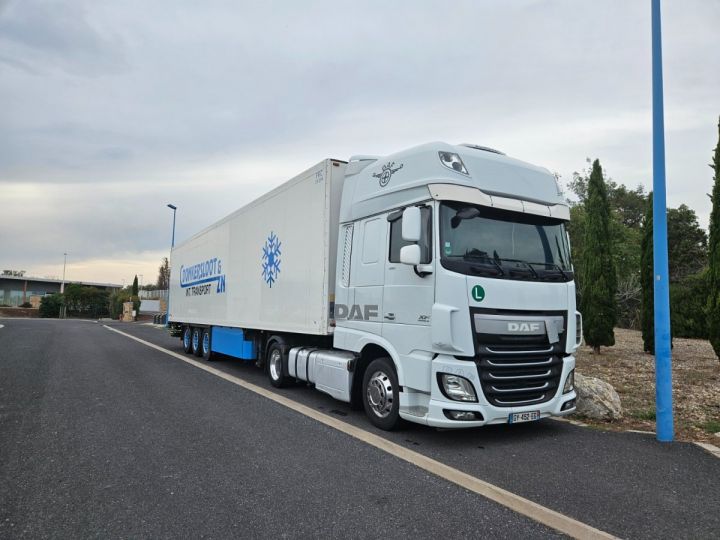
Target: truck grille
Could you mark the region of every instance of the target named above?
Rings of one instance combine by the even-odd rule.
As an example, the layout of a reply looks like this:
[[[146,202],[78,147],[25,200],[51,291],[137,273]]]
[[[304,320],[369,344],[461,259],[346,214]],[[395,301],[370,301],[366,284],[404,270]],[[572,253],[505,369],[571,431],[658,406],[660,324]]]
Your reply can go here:
[[[489,403],[501,407],[523,406],[543,403],[552,399],[557,392],[562,371],[566,331],[565,317],[562,312],[542,313],[495,312],[486,313],[476,312],[474,316],[476,332],[476,359],[482,390]]]

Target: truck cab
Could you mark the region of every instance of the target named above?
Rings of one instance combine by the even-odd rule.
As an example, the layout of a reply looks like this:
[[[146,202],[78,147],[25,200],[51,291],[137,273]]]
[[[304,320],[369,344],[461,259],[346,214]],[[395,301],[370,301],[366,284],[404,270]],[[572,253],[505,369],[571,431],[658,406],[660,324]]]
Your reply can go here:
[[[485,147],[431,143],[385,157],[356,156],[347,163],[340,207],[334,309],[333,348],[354,353],[352,398],[363,403],[371,422],[390,430],[402,419],[438,427],[465,427],[518,422],[568,414],[575,410],[574,353],[581,341],[581,316],[576,310],[573,270],[566,226],[570,212],[552,173]]]

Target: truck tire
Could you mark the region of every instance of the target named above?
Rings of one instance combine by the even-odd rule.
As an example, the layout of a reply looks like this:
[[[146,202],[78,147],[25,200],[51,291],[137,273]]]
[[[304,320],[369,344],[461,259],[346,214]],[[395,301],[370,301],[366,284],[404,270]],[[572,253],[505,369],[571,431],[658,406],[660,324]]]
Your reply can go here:
[[[280,388],[286,386],[289,381],[285,374],[287,373],[287,358],[283,351],[282,345],[274,341],[268,348],[266,358],[266,367],[268,376],[271,383],[274,387]]]
[[[185,353],[190,354],[192,351],[192,329],[190,326],[186,326],[183,330],[182,336],[183,348]]]
[[[215,356],[211,349],[211,341],[212,337],[210,327],[202,332],[201,341],[201,354],[204,359],[208,361],[212,361]]]
[[[392,359],[383,356],[372,361],[367,368],[363,377],[362,396],[363,403],[366,414],[370,420],[376,427],[388,431],[396,430],[401,424],[401,419],[399,415],[399,385]]]
[[[202,340],[202,328],[193,328],[192,333],[192,354],[199,357],[202,356],[201,342]]]

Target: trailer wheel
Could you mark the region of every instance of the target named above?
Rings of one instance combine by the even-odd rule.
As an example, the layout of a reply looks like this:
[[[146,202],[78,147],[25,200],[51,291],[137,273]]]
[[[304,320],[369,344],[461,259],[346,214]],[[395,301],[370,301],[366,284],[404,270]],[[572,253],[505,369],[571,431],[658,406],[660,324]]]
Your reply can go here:
[[[288,378],[284,375],[287,371],[286,366],[287,360],[280,344],[275,342],[268,347],[266,359],[267,372],[271,383],[274,387],[280,388],[285,386],[288,382]]]
[[[183,331],[182,337],[183,345],[184,352],[188,354],[192,352],[192,329],[190,326],[186,326]]]
[[[205,329],[202,334],[201,345],[201,354],[204,359],[208,361],[212,361],[215,356],[211,349],[211,329]]]
[[[192,354],[199,357],[202,356],[201,342],[202,334],[202,328],[193,328],[192,333]]]
[[[370,363],[365,372],[363,380],[363,403],[366,414],[372,423],[377,427],[384,430],[391,431],[398,428],[402,422],[399,413],[399,384],[391,358],[382,357],[376,359]]]

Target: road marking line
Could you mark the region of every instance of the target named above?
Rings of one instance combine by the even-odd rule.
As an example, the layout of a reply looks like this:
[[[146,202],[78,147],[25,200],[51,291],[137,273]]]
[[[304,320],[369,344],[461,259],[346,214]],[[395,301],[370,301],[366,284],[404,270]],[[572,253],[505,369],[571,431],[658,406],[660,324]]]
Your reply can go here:
[[[1,324],[0,323],[0,328],[3,328],[5,326]]]
[[[573,419],[566,417],[550,417],[551,421],[552,420],[569,423],[573,425],[579,426],[582,427],[590,427],[586,423]]]
[[[371,433],[315,410],[309,407],[210,366],[109,326],[103,325],[107,329],[129,338],[149,347],[155,349],[237,385],[286,407],[377,448],[448,481],[493,501],[531,519],[574,538],[583,539],[613,539],[617,537],[543,506],[428,457]]]

